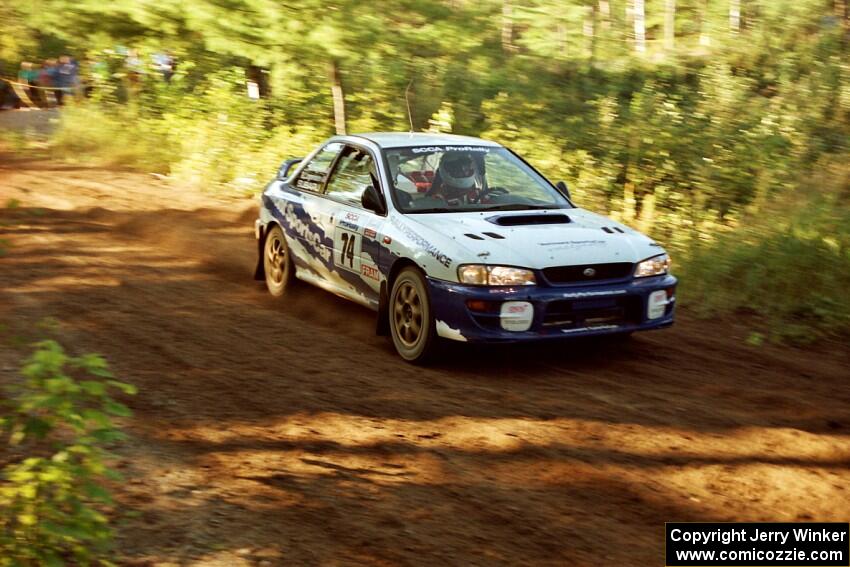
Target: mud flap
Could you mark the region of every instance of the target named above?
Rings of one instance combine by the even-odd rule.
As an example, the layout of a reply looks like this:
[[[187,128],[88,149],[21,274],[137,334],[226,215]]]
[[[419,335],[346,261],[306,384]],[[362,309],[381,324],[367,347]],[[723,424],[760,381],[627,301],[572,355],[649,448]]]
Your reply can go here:
[[[377,313],[376,328],[376,335],[381,336],[389,336],[389,323],[388,319],[389,315],[389,301],[388,296],[387,285],[386,280],[381,283],[379,294],[379,304]]]
[[[261,281],[265,279],[263,256],[263,251],[266,233],[267,232],[261,226],[259,237],[257,240],[258,251],[257,258],[257,264],[255,269],[254,278],[256,280]]]

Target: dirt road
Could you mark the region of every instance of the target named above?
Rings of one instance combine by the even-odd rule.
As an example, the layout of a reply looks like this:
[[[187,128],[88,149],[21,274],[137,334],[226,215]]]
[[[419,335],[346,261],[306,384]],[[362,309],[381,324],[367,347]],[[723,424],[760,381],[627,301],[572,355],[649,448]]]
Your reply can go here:
[[[127,565],[663,565],[664,521],[847,520],[850,516],[850,353],[844,344],[824,344],[808,350],[746,346],[746,326],[728,321],[697,321],[683,311],[674,329],[639,336],[622,349],[588,341],[541,347],[455,350],[436,367],[421,369],[400,362],[386,339],[374,335],[372,313],[319,291],[302,287],[284,304],[275,303],[252,278],[254,202],[187,192],[147,176],[25,160],[5,154],[0,159],[0,238],[6,251],[0,262],[0,380],[10,381],[29,341],[55,335],[74,353],[101,352],[121,378],[138,386],[140,395],[127,400],[135,415],[124,423],[132,439],[120,452],[127,482],[117,487],[120,560]]]

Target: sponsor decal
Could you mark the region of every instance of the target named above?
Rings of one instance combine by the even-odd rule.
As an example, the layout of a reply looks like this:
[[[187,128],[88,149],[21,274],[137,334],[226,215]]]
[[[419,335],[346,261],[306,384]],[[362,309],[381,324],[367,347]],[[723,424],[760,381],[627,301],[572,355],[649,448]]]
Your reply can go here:
[[[351,212],[347,212],[345,216],[345,220],[353,222],[357,222],[359,219],[359,215],[355,213]]]
[[[426,239],[395,217],[391,217],[392,224],[402,231],[406,237],[410,239],[413,243],[421,248],[438,262],[448,268],[452,265],[452,259],[438,249]]]
[[[313,182],[299,179],[297,186],[302,189],[310,191],[318,191],[320,188],[320,184]]]
[[[603,240],[580,240],[578,241],[568,241],[546,242],[540,243],[537,245],[544,246],[578,247],[589,246],[603,245],[607,242]]]
[[[453,151],[476,152],[489,153],[493,149],[488,147],[472,146],[431,146],[429,147],[424,147],[412,148],[413,153],[449,152]]]
[[[620,328],[620,325],[613,325],[610,324],[606,325],[598,325],[590,327],[585,327],[569,329],[562,329],[561,332],[564,333],[573,333],[586,331],[611,330]]]
[[[331,257],[331,251],[322,245],[322,236],[312,230],[310,226],[299,218],[296,214],[293,203],[287,203],[284,213],[284,217],[292,231],[296,233],[307,242],[317,255],[319,255],[325,262],[329,262]]]
[[[587,292],[580,292],[566,293],[561,297],[568,298],[576,298],[596,296],[617,295],[623,294],[627,293],[626,290],[615,290],[611,291]]]
[[[337,224],[341,227],[349,230],[355,232],[359,232],[359,225],[348,221],[344,219],[340,219]]]
[[[377,234],[377,233],[374,229],[370,228],[365,228],[364,231],[364,236],[367,238],[372,238],[372,239],[376,238]]]
[[[366,264],[361,264],[361,275],[367,278],[378,281],[380,278],[379,272],[377,268]]]

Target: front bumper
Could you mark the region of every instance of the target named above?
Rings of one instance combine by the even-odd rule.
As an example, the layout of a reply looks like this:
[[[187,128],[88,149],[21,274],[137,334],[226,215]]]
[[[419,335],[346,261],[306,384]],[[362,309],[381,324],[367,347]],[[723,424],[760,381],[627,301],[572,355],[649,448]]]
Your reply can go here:
[[[493,287],[467,285],[428,278],[430,297],[439,336],[461,341],[480,342],[524,341],[610,334],[657,329],[672,325],[675,305],[676,277],[665,275],[609,284],[549,286]],[[512,317],[507,311],[524,311],[527,315],[519,314],[525,321],[505,320]]]

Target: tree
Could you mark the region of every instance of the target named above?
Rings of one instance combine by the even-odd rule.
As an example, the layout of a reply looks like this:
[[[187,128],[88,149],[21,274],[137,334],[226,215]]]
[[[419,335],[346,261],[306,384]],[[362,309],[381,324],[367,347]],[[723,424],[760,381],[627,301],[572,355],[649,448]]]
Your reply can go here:
[[[644,53],[646,50],[645,23],[645,4],[644,0],[633,0],[635,49],[639,53]]]
[[[665,48],[670,51],[674,48],[675,36],[675,24],[676,4],[676,0],[665,0],[664,40]]]
[[[740,0],[730,0],[729,9],[729,25],[730,29],[733,33],[737,33],[740,29],[741,11]]]

